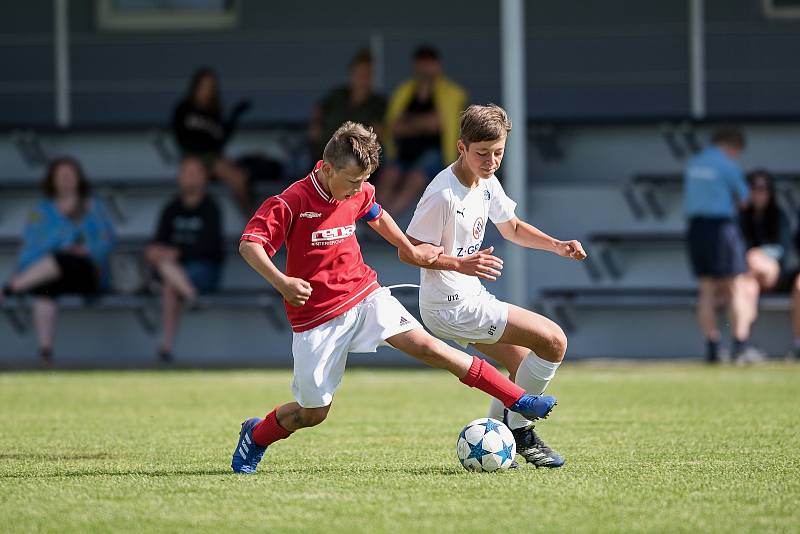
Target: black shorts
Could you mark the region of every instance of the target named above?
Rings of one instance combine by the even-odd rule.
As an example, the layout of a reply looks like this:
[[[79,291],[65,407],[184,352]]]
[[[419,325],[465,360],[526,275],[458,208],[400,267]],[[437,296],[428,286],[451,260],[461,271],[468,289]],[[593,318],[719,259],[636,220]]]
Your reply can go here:
[[[737,222],[733,219],[697,217],[690,219],[687,237],[688,250],[693,271],[696,277],[726,277],[741,274],[747,271],[745,258],[746,246]]]
[[[33,288],[29,291],[36,295],[53,297],[64,294],[81,294],[88,295],[96,293],[99,288],[98,274],[94,264],[89,258],[68,253],[55,253],[53,256],[62,275],[57,279]]]
[[[778,279],[775,286],[768,291],[772,293],[786,293],[791,292],[796,278],[800,275],[800,271],[796,269],[784,269],[782,266]]]

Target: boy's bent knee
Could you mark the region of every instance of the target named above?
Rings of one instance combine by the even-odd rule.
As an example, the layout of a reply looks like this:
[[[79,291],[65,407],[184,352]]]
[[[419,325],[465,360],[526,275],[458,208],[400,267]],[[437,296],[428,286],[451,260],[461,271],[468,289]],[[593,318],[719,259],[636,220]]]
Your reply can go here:
[[[568,341],[563,329],[556,325],[555,327],[551,329],[546,338],[546,342],[549,355],[553,358],[551,361],[559,362],[563,360],[567,350]]]

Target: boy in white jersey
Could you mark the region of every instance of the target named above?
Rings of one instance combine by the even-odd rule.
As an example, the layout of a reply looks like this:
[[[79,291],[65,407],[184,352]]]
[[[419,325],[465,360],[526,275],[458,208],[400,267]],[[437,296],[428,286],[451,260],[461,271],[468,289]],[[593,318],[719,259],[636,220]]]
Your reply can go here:
[[[472,105],[462,114],[460,136],[457,142],[459,158],[435,177],[422,196],[406,233],[413,244],[427,243],[444,247],[444,253],[432,264],[421,270],[420,309],[423,322],[438,337],[455,341],[465,347],[471,344],[482,353],[502,363],[510,372],[516,383],[533,395],[542,394],[566,354],[567,339],[561,328],[547,317],[498,300],[485,289],[477,277],[495,281],[502,268],[502,260],[491,255],[492,248],[481,250],[487,219],[492,221],[505,239],[524,247],[551,251],[561,256],[581,260],[587,256],[578,240],[560,241],[515,217],[516,203],[507,196],[494,173],[500,166],[511,123],[502,107]],[[507,421],[517,441],[517,450],[527,461],[538,467],[561,467],[565,460],[545,444],[534,432],[532,422],[509,412]],[[493,402],[489,416],[503,420],[503,406]]]

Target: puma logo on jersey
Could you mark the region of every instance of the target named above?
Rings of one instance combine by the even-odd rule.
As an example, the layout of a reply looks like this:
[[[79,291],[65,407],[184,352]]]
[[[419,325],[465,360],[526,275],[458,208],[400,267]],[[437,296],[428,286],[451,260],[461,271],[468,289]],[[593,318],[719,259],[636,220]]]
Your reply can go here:
[[[329,245],[341,243],[345,239],[349,237],[355,233],[356,225],[348,225],[346,226],[333,228],[314,231],[311,235],[311,241],[312,245],[317,246]]]
[[[456,210],[456,213],[462,216],[462,217],[465,216],[464,209],[460,210]]]
[[[310,211],[306,212],[304,212],[300,213],[299,217],[302,218],[317,218],[321,217],[321,213]]]

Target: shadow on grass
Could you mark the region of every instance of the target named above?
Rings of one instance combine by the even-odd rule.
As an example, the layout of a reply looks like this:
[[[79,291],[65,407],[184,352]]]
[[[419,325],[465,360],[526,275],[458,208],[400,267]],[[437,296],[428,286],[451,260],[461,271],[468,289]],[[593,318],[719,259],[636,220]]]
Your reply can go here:
[[[50,454],[36,454],[14,453],[0,453],[0,460],[36,460],[50,462],[50,461],[71,460],[108,460],[114,458],[109,453],[76,453],[72,454],[68,453]]]
[[[332,465],[324,465],[297,467],[291,466],[271,465],[259,472],[265,475],[271,474],[281,476],[291,475],[298,476],[350,476],[354,475],[361,476],[401,475],[412,476],[431,476],[448,477],[465,475],[466,471],[459,466],[430,465],[422,466],[394,465],[363,465],[356,467],[349,465],[336,466]]]
[[[446,477],[463,476],[466,472],[458,466],[366,466],[356,469],[340,466],[322,466],[306,467],[272,466],[259,471],[258,476],[294,476],[298,477],[355,476],[374,477],[388,474],[427,477]],[[237,476],[228,467],[209,469],[188,469],[176,470],[167,468],[161,469],[124,469],[58,470],[45,472],[0,473],[0,479],[35,479],[95,477],[129,477],[133,476],[151,477],[217,476],[224,475]]]
[[[176,470],[152,470],[132,469],[128,470],[122,469],[115,470],[111,469],[105,470],[79,471],[61,471],[46,473],[18,473],[0,474],[0,479],[36,479],[59,478],[102,477],[126,476],[159,477],[209,476],[232,475],[230,468],[226,469],[198,469]]]

